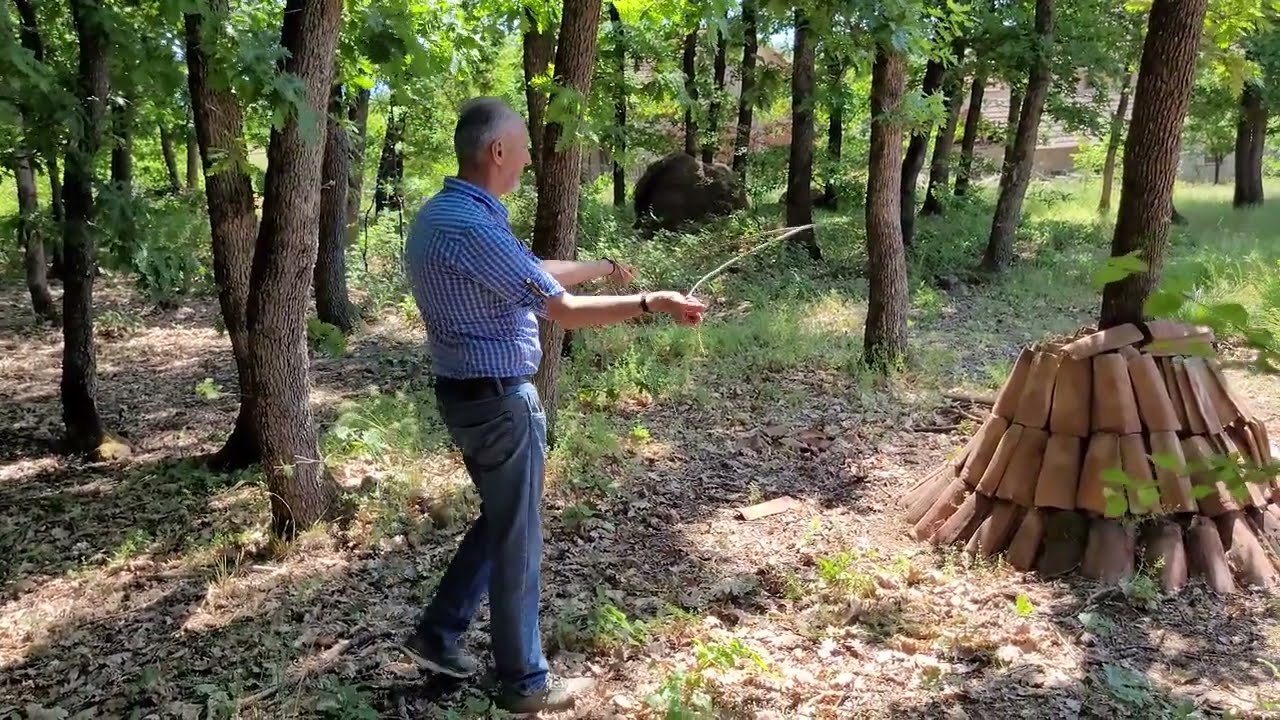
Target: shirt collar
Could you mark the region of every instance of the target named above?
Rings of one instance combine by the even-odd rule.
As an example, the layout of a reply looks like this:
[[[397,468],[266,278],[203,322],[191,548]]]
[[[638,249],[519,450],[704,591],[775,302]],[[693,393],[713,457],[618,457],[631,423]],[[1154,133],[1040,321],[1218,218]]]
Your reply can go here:
[[[479,202],[488,209],[498,214],[503,221],[508,220],[508,209],[496,197],[483,188],[455,176],[444,177],[443,191],[458,192],[471,197]]]

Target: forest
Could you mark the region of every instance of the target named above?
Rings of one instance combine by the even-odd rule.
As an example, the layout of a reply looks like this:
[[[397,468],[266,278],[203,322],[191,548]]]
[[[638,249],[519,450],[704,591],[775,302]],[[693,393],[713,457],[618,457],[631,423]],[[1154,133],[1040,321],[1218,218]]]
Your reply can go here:
[[[1275,0],[799,0],[282,0],[0,0],[0,553],[0,718],[504,718],[482,684],[426,674],[399,650],[481,503],[437,409],[426,329],[405,277],[404,248],[418,210],[458,169],[453,136],[460,106],[477,95],[503,98],[527,121],[532,161],[518,190],[503,198],[514,234],[543,260],[620,261],[636,273],[630,290],[591,284],[584,294],[687,289],[708,306],[703,324],[688,328],[656,317],[568,331],[542,320],[538,385],[550,437],[543,502],[542,639],[552,670],[598,683],[566,718],[1273,717],[1280,715],[1280,443],[1280,306],[1279,153],[1265,145],[1280,92],[1280,3]],[[481,657],[489,641],[484,608],[465,639]]]

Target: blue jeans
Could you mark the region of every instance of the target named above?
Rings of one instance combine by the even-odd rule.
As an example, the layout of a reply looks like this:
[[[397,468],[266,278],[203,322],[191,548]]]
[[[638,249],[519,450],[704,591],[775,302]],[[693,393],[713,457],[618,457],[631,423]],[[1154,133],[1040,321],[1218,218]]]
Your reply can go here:
[[[487,590],[490,598],[490,635],[497,678],[503,685],[523,695],[531,695],[546,687],[548,667],[541,645],[539,615],[542,538],[540,507],[546,452],[546,417],[534,384],[526,383],[505,388],[501,396],[476,400],[456,396],[438,386],[436,395],[440,413],[481,497],[481,513],[461,542],[431,601],[418,622],[418,635],[439,649],[454,648],[470,623]]]

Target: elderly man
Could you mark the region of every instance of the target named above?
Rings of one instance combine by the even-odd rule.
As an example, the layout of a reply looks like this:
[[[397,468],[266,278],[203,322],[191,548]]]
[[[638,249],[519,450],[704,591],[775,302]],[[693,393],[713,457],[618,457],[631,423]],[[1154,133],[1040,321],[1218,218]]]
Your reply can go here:
[[[421,667],[454,677],[470,677],[479,665],[460,648],[460,639],[487,590],[490,602],[490,636],[499,691],[496,704],[509,712],[523,714],[568,709],[592,681],[551,679],[541,645],[539,625],[540,569],[542,542],[540,507],[546,446],[545,413],[531,379],[541,360],[537,315],[569,328],[622,322],[648,312],[663,313],[686,325],[700,322],[705,306],[674,291],[622,296],[575,296],[564,288],[603,277],[624,283],[630,280],[630,270],[613,262],[540,261],[512,234],[500,196],[515,190],[530,159],[528,133],[522,117],[500,99],[477,98],[463,106],[454,132],[458,171],[418,212],[406,248],[406,272],[429,335],[438,407],[482,500],[480,516],[468,531],[404,648]]]

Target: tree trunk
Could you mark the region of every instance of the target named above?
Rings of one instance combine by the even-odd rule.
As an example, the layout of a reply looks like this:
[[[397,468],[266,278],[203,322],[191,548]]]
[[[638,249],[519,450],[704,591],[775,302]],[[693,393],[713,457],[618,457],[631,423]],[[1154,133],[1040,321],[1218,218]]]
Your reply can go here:
[[[162,153],[171,192],[175,194],[181,193],[182,186],[177,167],[172,134],[167,125],[161,121],[159,127]]]
[[[193,126],[187,129],[186,136],[186,185],[189,191],[198,190],[201,173],[201,166],[202,160],[196,131]]]
[[[1125,117],[1128,109],[1130,90],[1132,82],[1132,73],[1125,76],[1117,108],[1113,116],[1109,135],[1108,146],[1103,170],[1102,189],[1098,210],[1102,213],[1110,212],[1112,192],[1117,154],[1124,134]]]
[[[842,152],[844,115],[844,99],[840,90],[847,67],[842,58],[829,56],[827,64],[830,97],[827,154],[830,169],[825,183],[823,203],[828,208],[837,208],[839,191],[834,176],[838,170]]]
[[[64,342],[60,391],[68,446],[74,453],[92,453],[102,445],[105,435],[96,402],[96,357],[93,332],[93,298],[96,219],[94,199],[95,159],[101,143],[106,119],[106,101],[109,91],[107,52],[108,38],[100,16],[101,10],[95,0],[70,0],[70,8],[78,40],[77,93],[80,106],[80,131],[74,134],[68,150],[63,188],[66,217],[63,228],[64,263],[63,328]]]
[[[305,327],[308,288],[316,258],[323,143],[308,142],[305,135],[323,136],[323,127],[303,129],[296,113],[282,127],[271,132],[262,216],[251,271],[247,323],[257,435],[271,498],[274,534],[288,537],[331,515],[336,508],[338,489],[319,457],[316,431],[309,402],[308,348]],[[333,74],[335,46],[342,12],[342,0],[287,0],[280,43],[289,54],[281,70],[299,78],[315,121],[323,122]]]
[[[973,160],[982,115],[981,110],[985,91],[986,77],[985,71],[979,70],[973,78],[961,147],[961,153],[958,164],[954,194],[958,197],[966,194],[970,185]]]
[[[1002,175],[1011,164],[1016,144],[1018,126],[1023,106],[1024,96],[1016,90],[1011,89],[1008,107],[1004,141],[1003,142],[1003,155],[1001,167]]]
[[[127,198],[132,196],[133,188],[133,122],[134,106],[131,98],[126,98],[123,105],[115,107],[111,113],[113,142],[111,156],[111,180],[116,192]]]
[[[626,60],[625,31],[615,2],[610,2],[609,13],[614,35],[614,90],[615,120],[617,137],[613,154],[612,172],[613,176],[613,205],[620,208],[626,206],[626,180],[623,159],[626,153],[627,109]]]
[[[360,89],[348,111],[348,119],[356,132],[350,139],[350,165],[349,169],[346,214],[346,242],[349,248],[356,243],[359,236],[365,154],[367,143],[367,125],[371,91],[367,89]]]
[[[682,64],[685,88],[688,99],[684,115],[685,153],[691,156],[697,157],[698,146],[697,127],[695,112],[698,102],[699,95],[696,83],[696,69],[697,27],[685,36],[683,43]]]
[[[1051,78],[1050,56],[1054,33],[1053,0],[1036,0],[1035,31],[1041,49],[1032,67],[1011,153],[1001,178],[1000,192],[988,245],[982,264],[984,270],[999,271],[1007,269],[1012,260],[1014,238],[1032,171],[1041,115]]]
[[[34,313],[39,320],[57,321],[57,312],[48,284],[46,263],[43,240],[39,228],[39,210],[37,184],[30,153],[24,149],[19,149],[13,153],[13,170],[16,181],[18,205],[17,230],[18,237],[24,249],[24,261],[26,280]]]
[[[341,122],[344,104],[342,86],[335,86],[331,93],[325,139],[321,184],[318,253],[313,280],[317,316],[320,321],[336,326],[345,334],[349,334],[357,325],[357,313],[349,298],[346,266],[346,221],[350,155],[348,136]]]
[[[258,226],[252,181],[240,164],[219,162],[219,158],[242,156],[248,151],[244,144],[242,110],[230,86],[210,80],[211,71],[217,75],[230,68],[209,68],[210,58],[221,56],[216,45],[229,42],[220,31],[228,13],[229,0],[209,0],[203,14],[184,15],[188,86],[193,110],[192,147],[196,148],[206,174],[204,186],[211,229],[213,267],[220,307],[236,364],[240,401],[239,413],[230,437],[209,463],[217,469],[236,470],[250,466],[260,459],[253,405],[254,396],[246,318],[255,239]],[[193,184],[188,176],[188,189],[199,188],[198,176]]]
[[[61,223],[65,218],[65,210],[62,179],[62,175],[59,167],[58,154],[56,150],[48,152],[45,158],[45,163],[48,170],[50,190],[50,216],[57,223]]]
[[[1255,82],[1246,82],[1241,97],[1241,111],[1238,123],[1235,150],[1235,184],[1233,202],[1235,208],[1262,204],[1264,200],[1262,169],[1268,114],[1263,101],[1261,88]]]
[[[534,80],[546,72],[556,50],[556,38],[551,28],[537,29],[537,20],[532,10],[526,8],[525,13],[526,28],[522,41],[522,59],[528,116],[527,120],[531,146],[531,163],[536,177],[541,173],[542,145],[544,130],[546,105],[548,101],[547,95],[534,87]]]
[[[406,119],[403,114],[395,115],[394,102],[389,110],[378,167],[375,189],[375,217],[388,209],[402,209],[402,200],[403,159],[399,146],[402,139]]]
[[[1114,258],[1137,250],[1149,269],[1108,284],[1104,289],[1100,317],[1101,329],[1144,319],[1144,304],[1159,278],[1167,245],[1183,123],[1187,112],[1195,66],[1206,10],[1206,0],[1153,0],[1140,66],[1130,129],[1126,140],[1121,192],[1111,254]]]
[[[533,251],[539,258],[566,260],[574,257],[576,245],[576,223],[581,170],[580,150],[572,142],[562,149],[557,149],[563,130],[561,123],[551,122],[545,126],[543,145],[543,171],[538,177],[538,200],[534,228]],[[601,0],[565,0],[555,61],[555,82],[558,87],[572,88],[583,100],[576,114],[586,113],[595,60]],[[549,442],[554,442],[558,403],[563,327],[542,320],[540,324],[542,359],[535,381],[546,413]]]
[[[718,30],[718,26],[713,25],[711,29],[717,33],[716,53],[713,62],[713,67],[715,90],[709,106],[708,117],[708,127],[707,138],[702,147],[702,162],[707,163],[713,162],[720,145],[721,132],[720,117],[725,84],[726,70],[727,36]]]
[[[910,248],[913,244],[916,207],[916,196],[919,175],[924,163],[932,133],[931,129],[913,132],[904,157],[900,180],[901,184],[900,206],[902,239],[905,247]],[[945,76],[945,67],[939,59],[929,59],[922,81],[922,94],[926,98],[938,93]]]
[[[794,12],[795,21],[794,50],[792,85],[792,131],[788,169],[786,212],[787,225],[793,227],[811,224],[813,220],[812,205],[812,170],[815,133],[813,108],[815,53],[811,27],[804,11],[798,8]],[[822,256],[814,231],[810,229],[796,235],[793,239],[797,246],[804,247],[812,260],[821,260]]]
[[[744,39],[737,126],[732,163],[732,168],[740,183],[745,187],[748,156],[753,118],[753,110],[757,48],[756,13],[756,0],[742,0],[742,15]]]
[[[1224,158],[1222,155],[1214,155],[1214,179],[1213,184],[1218,186],[1221,182],[1221,168]]]
[[[945,105],[947,109],[947,118],[935,141],[934,150],[930,165],[929,181],[925,201],[921,209],[923,215],[939,215],[942,211],[940,197],[950,183],[950,155],[952,151],[963,98],[963,77],[958,66],[950,71],[943,89]],[[963,59],[967,44],[960,38],[952,45],[958,65]]]
[[[906,58],[892,49],[879,48],[873,68],[871,96],[871,126],[867,194],[865,206],[869,276],[869,298],[864,340],[864,361],[874,367],[886,368],[906,357],[907,349],[907,318],[908,302],[905,251],[902,237],[900,203],[903,129],[896,115],[900,112],[905,90]]]

